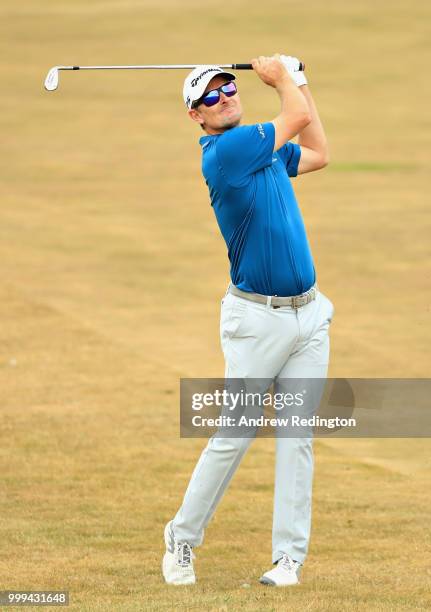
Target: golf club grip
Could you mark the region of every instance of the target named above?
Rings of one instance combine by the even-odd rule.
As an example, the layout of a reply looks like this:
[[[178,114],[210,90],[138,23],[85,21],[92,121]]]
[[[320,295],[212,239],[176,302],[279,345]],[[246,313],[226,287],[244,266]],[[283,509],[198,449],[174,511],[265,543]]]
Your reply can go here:
[[[251,64],[233,64],[232,67],[233,69],[238,70],[252,70],[253,68]],[[300,71],[304,71],[305,69],[305,64],[302,62],[300,62],[299,69]]]

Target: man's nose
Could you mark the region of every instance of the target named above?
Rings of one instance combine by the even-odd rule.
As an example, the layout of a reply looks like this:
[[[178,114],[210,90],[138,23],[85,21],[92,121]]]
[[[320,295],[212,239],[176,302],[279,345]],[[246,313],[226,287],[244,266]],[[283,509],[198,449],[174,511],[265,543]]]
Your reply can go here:
[[[228,97],[229,96],[227,96],[222,92],[220,92],[220,101],[221,103],[225,103],[227,101]]]

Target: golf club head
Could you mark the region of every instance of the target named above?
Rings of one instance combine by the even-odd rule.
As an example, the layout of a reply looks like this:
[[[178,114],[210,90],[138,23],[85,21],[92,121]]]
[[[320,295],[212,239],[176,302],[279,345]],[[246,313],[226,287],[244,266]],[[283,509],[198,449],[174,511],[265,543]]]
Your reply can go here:
[[[58,88],[59,80],[59,72],[58,67],[53,67],[49,71],[44,83],[45,89],[49,91],[53,91],[57,89]]]

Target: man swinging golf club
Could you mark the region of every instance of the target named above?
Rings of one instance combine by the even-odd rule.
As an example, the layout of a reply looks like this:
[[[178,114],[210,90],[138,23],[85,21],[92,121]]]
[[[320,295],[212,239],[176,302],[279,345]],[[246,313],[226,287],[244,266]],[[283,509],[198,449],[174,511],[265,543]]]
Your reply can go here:
[[[326,378],[329,359],[329,327],[334,311],[332,303],[317,289],[314,265],[300,211],[289,178],[323,168],[328,162],[326,138],[304,74],[298,70],[299,60],[293,57],[276,55],[272,57],[262,56],[252,61],[253,68],[259,78],[278,92],[282,109],[272,121],[241,126],[242,109],[234,75],[216,66],[198,66],[185,80],[183,93],[189,116],[201,126],[206,134],[200,140],[203,156],[202,167],[219,227],[228,248],[231,282],[222,304],[221,321],[221,341],[226,364],[225,377],[232,379],[270,379],[275,381],[292,378]],[[193,549],[202,543],[205,529],[253,437],[226,438],[215,436],[210,439],[195,468],[181,506],[176,515],[165,527],[166,552],[163,559],[163,574],[167,584],[194,584]],[[262,575],[260,581],[266,585],[283,586],[297,584],[300,569],[306,557],[310,535],[313,464],[312,438],[277,437],[272,547],[273,568]],[[289,141],[298,135],[298,145]]]

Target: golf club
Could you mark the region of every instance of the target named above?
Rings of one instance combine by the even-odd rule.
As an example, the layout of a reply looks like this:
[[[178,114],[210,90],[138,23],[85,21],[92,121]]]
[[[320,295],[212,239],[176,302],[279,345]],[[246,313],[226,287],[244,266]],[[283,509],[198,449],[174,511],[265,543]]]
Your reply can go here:
[[[59,84],[59,70],[70,70],[74,71],[79,70],[131,70],[135,69],[139,70],[178,69],[187,69],[191,70],[202,64],[192,65],[140,65],[106,66],[56,66],[50,69],[44,83],[45,89],[49,91],[53,91],[57,89]],[[219,66],[224,69],[243,70],[252,70],[252,64],[224,64]],[[305,69],[305,65],[301,61],[299,68],[301,71]]]

